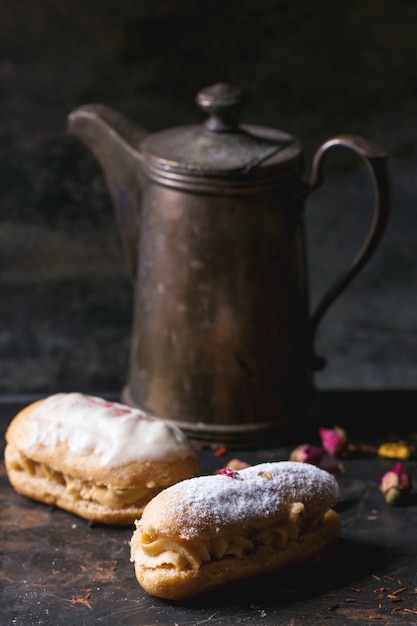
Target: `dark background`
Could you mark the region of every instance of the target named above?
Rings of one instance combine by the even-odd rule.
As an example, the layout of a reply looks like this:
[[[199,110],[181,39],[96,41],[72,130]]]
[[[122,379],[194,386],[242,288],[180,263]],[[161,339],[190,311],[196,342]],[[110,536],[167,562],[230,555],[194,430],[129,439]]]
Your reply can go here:
[[[316,348],[329,359],[327,369],[316,378],[322,389],[390,389],[415,387],[417,368],[416,270],[417,264],[416,170],[417,102],[417,3],[410,0],[308,0],[239,0],[202,2],[187,0],[73,0],[67,3],[45,0],[0,1],[0,394],[48,393],[60,390],[118,391],[125,382],[130,340],[132,289],[123,257],[111,203],[99,165],[85,147],[66,133],[66,117],[79,104],[98,101],[116,109],[150,130],[203,120],[193,100],[202,87],[224,80],[241,86],[249,97],[242,116],[244,121],[277,127],[300,137],[305,149],[306,177],[316,148],[328,137],[343,132],[361,134],[388,150],[392,197],[392,217],[382,245],[360,276],[336,303],[320,325]],[[310,198],[306,210],[312,306],[357,250],[371,221],[373,198],[366,169],[357,159],[335,154],[328,161],[326,184]]]

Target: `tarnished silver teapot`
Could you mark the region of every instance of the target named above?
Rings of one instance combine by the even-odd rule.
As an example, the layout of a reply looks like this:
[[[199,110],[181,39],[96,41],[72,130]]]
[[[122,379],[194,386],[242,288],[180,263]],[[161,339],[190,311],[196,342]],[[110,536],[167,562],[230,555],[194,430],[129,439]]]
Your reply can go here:
[[[315,154],[310,182],[302,181],[302,149],[297,139],[282,131],[246,124],[239,125],[236,114],[241,102],[241,90],[222,83],[203,89],[197,96],[198,105],[209,115],[204,124],[184,126],[148,135],[119,114],[102,105],[83,105],[69,114],[69,130],[90,148],[102,166],[113,199],[129,268],[135,283],[135,300],[129,374],[122,396],[123,402],[180,425],[191,437],[232,446],[286,442],[308,430],[316,400],[313,374],[324,362],[315,356],[313,346],[315,331],[326,310],[368,260],[381,239],[389,215],[389,197],[385,152],[360,136],[340,135],[327,140]],[[375,193],[374,218],[368,236],[348,269],[329,289],[312,315],[309,311],[303,216],[304,203],[311,192],[321,184],[324,156],[336,145],[355,151],[368,165]]]

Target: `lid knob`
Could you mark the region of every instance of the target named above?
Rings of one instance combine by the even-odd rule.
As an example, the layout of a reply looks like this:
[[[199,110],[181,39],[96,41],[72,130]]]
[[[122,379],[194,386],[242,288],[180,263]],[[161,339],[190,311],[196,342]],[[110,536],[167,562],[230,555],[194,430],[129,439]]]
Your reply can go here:
[[[228,132],[235,131],[238,127],[238,122],[236,118],[237,109],[241,106],[243,99],[243,93],[240,88],[224,83],[217,83],[213,85],[205,88],[198,93],[196,97],[196,101],[200,108],[211,116],[206,121],[204,125],[208,130],[216,132]]]

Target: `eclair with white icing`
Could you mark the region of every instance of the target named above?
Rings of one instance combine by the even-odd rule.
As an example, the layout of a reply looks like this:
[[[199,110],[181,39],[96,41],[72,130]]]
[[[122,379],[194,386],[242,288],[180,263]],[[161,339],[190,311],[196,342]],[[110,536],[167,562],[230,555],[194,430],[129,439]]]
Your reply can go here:
[[[168,488],[155,497],[145,508],[141,520],[137,520],[131,543],[131,556],[138,582],[150,595],[173,600],[187,599],[222,586],[258,575],[272,572],[293,564],[318,560],[324,549],[337,541],[340,533],[340,518],[332,508],[340,498],[337,480],[327,472],[312,465],[293,462],[262,463],[239,471],[226,467],[220,474],[189,479]]]
[[[36,500],[56,506],[89,520],[107,524],[124,525],[131,524],[140,517],[146,504],[163,489],[177,482],[195,475],[199,468],[198,457],[185,435],[177,428],[159,419],[149,417],[139,410],[100,398],[78,393],[60,393],[33,403],[22,410],[10,423],[6,435],[5,463],[9,480],[17,492]]]

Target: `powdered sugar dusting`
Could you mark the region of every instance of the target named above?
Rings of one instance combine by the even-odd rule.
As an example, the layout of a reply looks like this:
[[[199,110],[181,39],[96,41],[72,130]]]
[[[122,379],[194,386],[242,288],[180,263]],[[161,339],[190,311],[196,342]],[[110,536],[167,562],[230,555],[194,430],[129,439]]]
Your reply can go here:
[[[340,499],[339,488],[336,479],[327,472],[312,465],[285,461],[274,463],[265,463],[243,469],[237,472],[191,478],[169,488],[164,493],[165,506],[171,507],[182,536],[187,537],[197,536],[203,526],[214,527],[219,531],[224,526],[240,522],[246,519],[256,520],[275,516],[281,512],[285,516],[293,502],[301,501],[307,506],[313,506],[315,511],[322,510],[323,513]],[[152,508],[154,512],[157,505],[158,495]]]

